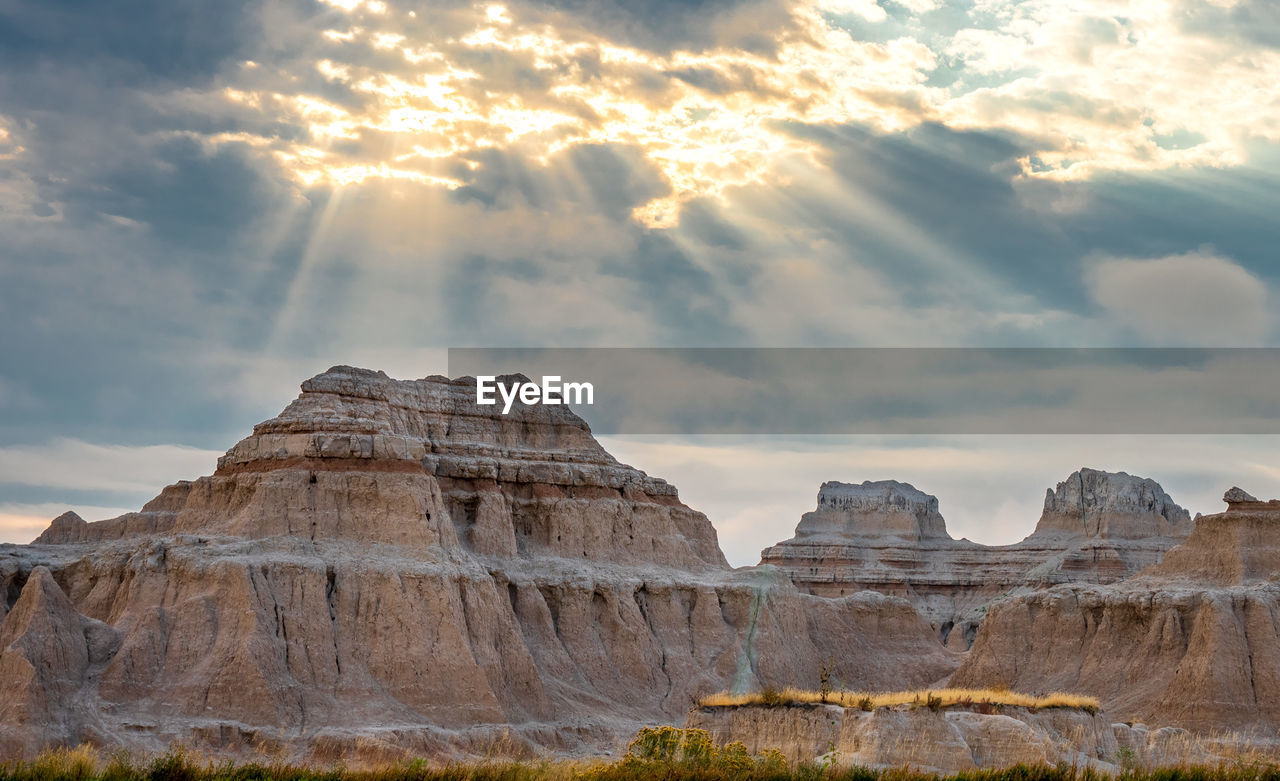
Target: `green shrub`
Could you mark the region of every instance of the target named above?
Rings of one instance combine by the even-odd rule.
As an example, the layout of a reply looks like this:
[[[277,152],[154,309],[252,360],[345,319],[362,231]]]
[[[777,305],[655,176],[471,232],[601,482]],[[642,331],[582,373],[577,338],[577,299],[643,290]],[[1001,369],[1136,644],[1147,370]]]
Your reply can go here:
[[[761,704],[767,707],[778,707],[788,703],[782,692],[771,686],[766,686],[761,689],[759,695]]]
[[[152,760],[144,772],[144,776],[147,781],[202,781],[212,773],[202,771],[182,747],[176,747]]]

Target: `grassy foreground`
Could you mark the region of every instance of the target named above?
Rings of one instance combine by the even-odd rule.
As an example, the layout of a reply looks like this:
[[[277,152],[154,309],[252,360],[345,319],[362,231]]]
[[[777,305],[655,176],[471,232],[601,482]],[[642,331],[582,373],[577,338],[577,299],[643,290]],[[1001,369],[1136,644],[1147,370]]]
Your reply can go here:
[[[1097,698],[1076,694],[1058,692],[1040,696],[997,689],[942,689],[873,693],[838,691],[810,691],[790,688],[779,690],[768,689],[744,694],[717,693],[703,698],[698,702],[701,707],[729,707],[751,705],[782,706],[800,704],[828,703],[869,711],[881,707],[912,705],[934,708],[956,706],[1006,706],[1036,709],[1047,708],[1075,708],[1093,713],[1098,711],[1100,704]]]
[[[1072,766],[1020,766],[999,770],[980,770],[944,777],[903,768],[882,770],[812,764],[789,766],[784,757],[774,750],[751,756],[740,742],[718,748],[705,730],[660,727],[643,729],[631,743],[625,756],[617,761],[486,761],[438,766],[415,760],[356,770],[337,765],[325,769],[279,762],[239,764],[202,759],[180,748],[150,759],[136,759],[120,753],[106,759],[89,747],[49,750],[31,762],[0,764],[0,781],[658,781],[792,781],[1001,781],[1280,781],[1280,764],[1238,763],[1214,767],[1187,766],[1146,770],[1129,767],[1114,777],[1091,769]]]

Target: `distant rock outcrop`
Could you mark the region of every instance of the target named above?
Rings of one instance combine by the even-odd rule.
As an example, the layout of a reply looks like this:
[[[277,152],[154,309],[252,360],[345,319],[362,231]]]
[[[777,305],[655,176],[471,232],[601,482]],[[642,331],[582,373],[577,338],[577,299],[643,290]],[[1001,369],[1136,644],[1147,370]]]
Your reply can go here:
[[[795,536],[762,551],[762,563],[779,566],[801,589],[817,595],[836,597],[867,589],[908,598],[931,623],[950,648],[967,650],[984,618],[986,605],[1003,594],[1020,593],[1064,582],[1108,583],[1124,579],[1155,563],[1192,530],[1192,518],[1151,479],[1084,468],[1047,492],[1044,510],[1034,532],[1019,544],[990,547],[949,537],[936,498],[897,481],[865,482],[861,484],[824,483],[819,492],[818,509],[803,516]]]
[[[1259,501],[1254,497],[1238,487],[1231,487],[1224,495],[1224,501],[1229,505],[1241,503],[1249,503]]]
[[[1054,533],[1092,538],[1141,540],[1156,537],[1184,537],[1191,531],[1192,521],[1189,512],[1175,504],[1156,481],[1129,475],[1123,472],[1113,473],[1083,468],[1047,492],[1042,515],[1036,527],[1035,534],[1045,535]]]
[[[231,755],[273,745],[302,760],[410,751],[444,757],[488,752],[495,741],[561,751],[613,749],[640,725],[680,720],[695,696],[728,687],[817,685],[820,667],[834,659],[834,677],[852,687],[920,685],[939,679],[957,665],[907,602],[871,593],[828,601],[800,594],[783,575],[767,568],[730,570],[707,518],[683,504],[670,484],[618,462],[597,443],[585,423],[565,407],[516,405],[509,415],[475,404],[472,379],[393,380],[381,373],[338,366],[306,382],[298,399],[227,452],[212,475],[168,486],[139,512],[92,524],[64,514],[30,546],[0,546],[0,728],[7,756],[30,753],[44,744],[82,742],[154,751],[174,740]]]
[[[938,511],[938,499],[907,484],[889,480],[875,482],[867,481],[859,485],[833,481],[824,483],[819,489],[817,509],[803,516],[796,530],[796,537],[812,541],[827,540],[840,541],[863,536],[888,536],[906,540],[951,539],[945,530],[945,523]]]
[[[1197,730],[1255,730],[1275,736],[1280,724],[1280,502],[1260,502],[1236,488],[1226,494],[1227,511],[1200,518],[1188,539],[1138,576],[1109,586],[1073,584],[995,602],[964,666],[952,677],[952,686],[1008,685],[1018,689],[1059,689],[1081,691],[1100,697],[1112,716]]]
[[[86,521],[73,511],[67,511],[54,519],[50,524],[36,539],[32,544],[62,543],[79,541],[83,536],[88,525]]]

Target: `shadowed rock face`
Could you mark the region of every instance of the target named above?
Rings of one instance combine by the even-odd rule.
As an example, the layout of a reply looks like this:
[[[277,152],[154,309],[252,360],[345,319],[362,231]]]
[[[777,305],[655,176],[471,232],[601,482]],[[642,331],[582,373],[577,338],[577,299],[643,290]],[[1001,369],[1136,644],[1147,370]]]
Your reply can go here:
[[[39,747],[30,739],[45,730],[60,732],[76,731],[83,722],[81,690],[91,671],[96,671],[116,649],[119,638],[110,627],[80,615],[59,587],[47,567],[39,566],[29,573],[18,598],[0,626],[0,675],[5,695],[0,702],[0,723],[12,728],[0,730],[0,752],[6,755],[22,754]]]
[[[777,565],[804,591],[822,596],[841,596],[867,589],[909,598],[951,648],[967,650],[983,619],[986,605],[1002,594],[1021,593],[1063,582],[1108,583],[1126,578],[1153,564],[1192,530],[1192,519],[1153,480],[1085,468],[1078,471],[1047,492],[1044,511],[1032,535],[1011,546],[986,546],[949,537],[936,498],[898,481],[822,484],[817,510],[804,515],[793,538],[763,550],[762,563]]]
[[[92,742],[151,751],[176,739],[231,755],[276,743],[298,759],[381,758],[403,749],[445,757],[485,753],[496,740],[564,752],[612,750],[641,724],[676,721],[698,694],[735,686],[815,686],[824,661],[836,659],[835,677],[852,687],[924,685],[949,673],[956,665],[907,602],[873,594],[828,601],[801,594],[772,568],[730,570],[706,517],[681,503],[673,486],[616,461],[596,443],[585,423],[563,407],[515,407],[509,415],[474,404],[474,381],[439,377],[399,382],[379,373],[339,366],[304,383],[300,398],[228,451],[212,475],[169,486],[138,512],[91,524],[64,514],[30,546],[0,546],[0,649],[0,728],[6,754],[30,754],[46,742]]]
[[[951,680],[955,686],[1006,684],[1017,689],[1083,691],[1100,697],[1113,716],[1200,730],[1251,729],[1273,734],[1280,728],[1280,534],[1280,502],[1260,502],[1237,490],[1227,493],[1228,511],[1198,519],[1191,537],[1137,577],[1109,586],[1069,585],[998,602],[992,608],[967,661]]]

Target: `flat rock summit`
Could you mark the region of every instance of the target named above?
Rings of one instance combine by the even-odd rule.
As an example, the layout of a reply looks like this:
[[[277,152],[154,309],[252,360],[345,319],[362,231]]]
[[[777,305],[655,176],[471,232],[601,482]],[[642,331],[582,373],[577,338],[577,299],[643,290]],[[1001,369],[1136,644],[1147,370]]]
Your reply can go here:
[[[408,751],[440,757],[482,755],[498,744],[564,753],[612,751],[641,725],[679,721],[698,695],[732,687],[815,685],[824,664],[851,687],[923,686],[950,673],[958,664],[908,602],[868,591],[832,601],[802,593],[776,568],[729,569],[708,518],[684,505],[672,485],[618,462],[595,441],[587,425],[565,407],[519,405],[508,415],[475,404],[472,378],[396,381],[379,372],[338,366],[303,383],[301,396],[226,452],[211,475],[169,486],[138,512],[91,524],[65,513],[29,546],[0,545],[0,755],[29,756],[50,742],[160,751],[174,740],[230,755],[272,745],[302,760]]]

